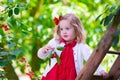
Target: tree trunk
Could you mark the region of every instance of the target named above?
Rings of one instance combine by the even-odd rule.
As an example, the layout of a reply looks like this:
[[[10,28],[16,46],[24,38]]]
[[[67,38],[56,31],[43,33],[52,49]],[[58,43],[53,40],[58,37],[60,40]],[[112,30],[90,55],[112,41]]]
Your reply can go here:
[[[33,49],[31,62],[32,71],[34,72],[39,71],[40,65],[41,64],[40,60],[37,55],[38,47],[40,45],[37,44],[33,46]],[[37,41],[36,40],[36,42],[37,42]]]
[[[15,70],[12,65],[12,64],[11,60],[7,65],[5,70],[7,79],[10,80],[19,80],[17,74],[16,76]]]

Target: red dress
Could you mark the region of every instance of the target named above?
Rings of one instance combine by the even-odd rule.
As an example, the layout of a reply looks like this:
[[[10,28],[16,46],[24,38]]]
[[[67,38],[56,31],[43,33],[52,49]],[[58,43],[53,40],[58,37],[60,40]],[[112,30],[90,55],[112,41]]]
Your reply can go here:
[[[64,49],[61,54],[60,59],[60,64],[56,63],[54,67],[49,71],[45,77],[43,75],[42,80],[75,80],[76,76],[77,76],[75,66],[74,59],[73,48],[76,44],[76,41],[73,41],[73,42],[66,44]]]

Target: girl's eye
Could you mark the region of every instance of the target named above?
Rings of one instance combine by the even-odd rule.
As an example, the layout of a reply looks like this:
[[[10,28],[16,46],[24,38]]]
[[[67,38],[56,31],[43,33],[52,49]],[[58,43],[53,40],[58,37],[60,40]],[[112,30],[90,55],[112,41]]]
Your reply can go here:
[[[64,29],[60,28],[60,32],[61,31]]]
[[[66,28],[66,30],[69,30],[71,28]]]

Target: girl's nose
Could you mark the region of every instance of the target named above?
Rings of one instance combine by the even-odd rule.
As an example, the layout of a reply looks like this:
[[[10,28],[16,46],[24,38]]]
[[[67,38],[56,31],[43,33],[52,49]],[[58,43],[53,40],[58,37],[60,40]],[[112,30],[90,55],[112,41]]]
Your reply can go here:
[[[66,32],[66,30],[63,30],[64,35]]]

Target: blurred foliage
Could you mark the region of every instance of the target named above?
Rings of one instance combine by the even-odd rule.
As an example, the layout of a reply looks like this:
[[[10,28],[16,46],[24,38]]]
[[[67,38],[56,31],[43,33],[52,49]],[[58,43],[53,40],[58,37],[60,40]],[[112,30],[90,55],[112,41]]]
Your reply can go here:
[[[20,71],[19,73],[17,72],[16,71],[17,75],[21,74],[25,74],[25,73],[32,78],[38,79],[42,74],[47,63],[44,63],[45,61],[37,58],[37,50],[46,44],[53,36],[54,29],[55,25],[53,21],[53,18],[58,16],[62,14],[62,15],[68,13],[74,13],[80,18],[87,33],[87,39],[86,41],[89,46],[93,49],[94,49],[100,40],[103,35],[105,30],[106,30],[108,25],[110,24],[112,20],[113,14],[116,10],[119,5],[120,7],[120,1],[118,0],[6,0],[2,1],[0,0],[0,69],[0,74],[2,78],[5,73],[4,67],[10,62],[8,61],[12,61],[14,69],[16,70],[16,69]],[[109,55],[111,56],[106,56],[106,57],[103,61],[102,65],[105,66],[106,71],[110,71],[109,70],[116,57],[115,55]],[[120,25],[116,33],[116,37],[111,48],[111,49],[116,51],[120,51]],[[9,30],[7,32],[4,28],[5,25],[9,26]],[[29,67],[26,65],[30,64],[30,66]],[[23,68],[27,66],[29,68]],[[105,20],[110,20],[106,22],[105,21]],[[24,60],[28,62],[24,62],[24,61]],[[111,57],[110,59],[108,58]],[[22,63],[21,61],[22,58]]]

